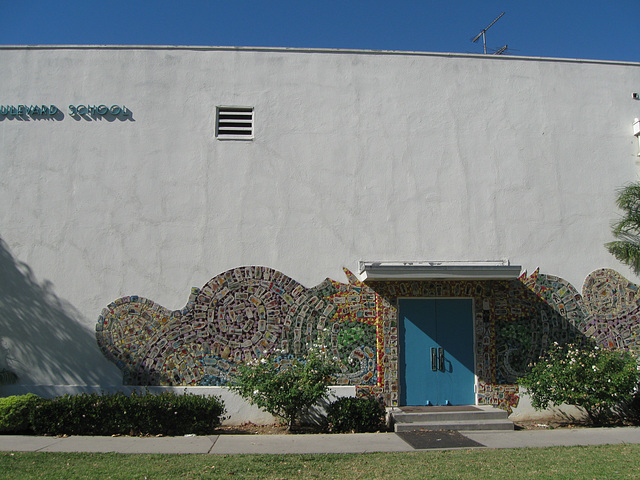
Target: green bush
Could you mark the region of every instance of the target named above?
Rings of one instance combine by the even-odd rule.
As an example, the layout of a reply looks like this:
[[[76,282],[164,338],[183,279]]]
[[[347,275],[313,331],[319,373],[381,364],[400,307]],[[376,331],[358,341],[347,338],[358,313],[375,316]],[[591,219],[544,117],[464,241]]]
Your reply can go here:
[[[180,395],[168,392],[155,395],[147,392],[143,394],[133,393],[129,396],[120,393],[103,395],[93,394],[67,395],[43,401],[33,409],[31,423],[36,434],[101,435],[121,434],[126,435],[182,435],[190,433],[199,434],[211,433],[219,424],[225,412],[224,403],[217,397],[207,397],[190,394]]]
[[[340,398],[331,403],[325,408],[327,415],[327,427],[330,432],[339,433],[353,432],[355,433],[374,432],[386,430],[386,409],[379,399],[371,396],[364,397],[346,397]]]
[[[146,425],[148,430],[152,430],[158,433],[176,435],[181,435],[190,433],[201,434],[211,433],[220,423],[225,412],[224,403],[217,397],[211,396],[207,397],[190,394],[180,395],[169,393],[164,393],[159,395],[153,395],[149,394],[138,397],[138,406],[136,410],[139,425]]]
[[[533,407],[538,410],[545,409],[550,405],[568,404],[583,408],[593,423],[600,423],[609,419],[623,405],[630,402],[640,379],[635,357],[628,352],[600,348],[591,344],[581,345],[560,345],[554,344],[542,359],[532,367],[531,371],[518,381],[520,385],[526,387],[531,397]]]
[[[635,425],[640,425],[640,391],[636,391],[633,396],[631,400],[622,404],[616,411],[620,417],[624,420],[625,423]]]
[[[229,387],[252,404],[280,418],[292,429],[297,421],[308,412],[309,408],[327,396],[332,375],[337,372],[337,368],[321,354],[312,352],[304,359],[297,359],[290,356],[285,357],[274,354],[244,365],[239,366],[237,376]]]
[[[32,432],[32,427],[28,417],[30,413],[41,399],[36,395],[29,393],[30,394],[0,398],[0,432],[5,434],[28,433]]]

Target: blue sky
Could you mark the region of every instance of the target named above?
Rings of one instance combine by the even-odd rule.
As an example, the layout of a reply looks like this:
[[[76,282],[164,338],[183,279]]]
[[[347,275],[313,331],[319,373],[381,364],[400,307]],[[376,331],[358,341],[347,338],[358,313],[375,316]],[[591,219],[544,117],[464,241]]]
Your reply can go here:
[[[444,0],[295,1],[189,0],[69,0],[0,0],[0,45],[69,44],[250,46],[364,49],[467,53],[482,53],[482,40],[475,44],[470,40],[502,12],[507,12],[486,34],[488,49],[495,49],[508,45],[508,52],[515,55],[631,61],[640,62],[640,0],[581,0],[492,1]]]

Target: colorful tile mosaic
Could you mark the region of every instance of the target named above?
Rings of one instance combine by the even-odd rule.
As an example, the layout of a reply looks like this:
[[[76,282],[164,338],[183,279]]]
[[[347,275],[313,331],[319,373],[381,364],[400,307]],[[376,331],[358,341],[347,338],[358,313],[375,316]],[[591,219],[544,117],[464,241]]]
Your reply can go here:
[[[640,299],[639,286],[630,282],[616,271],[609,269],[600,269],[591,273],[585,280],[581,295],[566,281],[555,276],[540,274],[538,269],[529,277],[524,274],[521,278],[523,283],[542,298],[559,313],[570,321],[587,337],[594,338],[601,346],[626,349],[640,357]]]
[[[596,270],[585,281],[582,297],[565,279],[536,272],[512,281],[448,281],[442,280],[362,283],[349,271],[345,269],[349,284],[327,279],[317,286],[309,289],[278,271],[265,267],[247,266],[230,270],[213,278],[200,289],[193,288],[187,304],[182,310],[171,311],[147,299],[135,296],[119,298],[102,311],[96,327],[97,341],[105,355],[122,370],[124,383],[138,385],[225,385],[236,373],[239,364],[279,350],[292,357],[304,357],[310,345],[320,346],[337,358],[341,373],[334,378],[337,384],[356,386],[356,395],[380,395],[388,405],[397,405],[399,396],[398,350],[402,346],[398,340],[398,297],[447,298],[473,298],[477,387],[477,403],[497,406],[510,412],[519,402],[517,379],[553,342],[564,343],[578,341],[586,336],[593,337],[603,345],[625,348],[640,354],[640,297],[637,287],[612,270]]]
[[[335,379],[337,384],[352,385],[376,384],[376,310],[375,297],[347,271],[354,283],[343,284],[327,279],[316,287],[308,289],[280,272],[266,267],[247,266],[230,270],[212,279],[200,289],[193,288],[187,305],[180,311],[170,311],[150,300],[135,296],[120,298],[103,310],[96,327],[97,341],[106,356],[122,370],[125,384],[144,385],[224,385],[234,375],[239,364],[268,354],[277,349],[302,358],[311,344],[327,350],[337,359],[341,372]]]

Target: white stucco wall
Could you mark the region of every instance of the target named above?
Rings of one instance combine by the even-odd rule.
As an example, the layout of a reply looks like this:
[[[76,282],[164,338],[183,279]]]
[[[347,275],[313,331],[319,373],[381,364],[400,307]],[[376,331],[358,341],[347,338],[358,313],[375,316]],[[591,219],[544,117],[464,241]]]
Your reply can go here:
[[[190,287],[201,286],[218,273],[240,265],[268,265],[311,287],[328,276],[343,281],[342,266],[356,270],[358,260],[485,260],[506,258],[530,271],[536,268],[564,277],[580,289],[585,276],[598,267],[613,267],[637,282],[603,247],[617,213],[614,202],[616,188],[636,179],[637,142],[632,133],[633,118],[640,117],[640,104],[631,93],[640,90],[640,64],[465,55],[207,48],[47,47],[0,47],[0,105],[55,104],[65,116],[60,120],[0,118],[0,260],[2,264],[2,361],[18,374],[22,385],[117,385],[121,372],[103,358],[91,336],[100,309],[119,296],[138,294],[174,310],[186,304]],[[251,141],[218,141],[214,135],[216,105],[255,106],[255,139]],[[132,120],[75,119],[68,114],[67,104],[125,104],[132,112]]]

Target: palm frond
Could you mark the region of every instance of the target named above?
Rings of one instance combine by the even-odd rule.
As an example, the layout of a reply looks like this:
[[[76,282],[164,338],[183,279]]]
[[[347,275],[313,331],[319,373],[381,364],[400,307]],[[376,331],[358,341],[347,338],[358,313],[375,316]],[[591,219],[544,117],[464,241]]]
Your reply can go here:
[[[636,275],[640,275],[640,244],[627,241],[614,241],[606,244],[605,245],[609,252],[622,262],[630,266]]]
[[[630,266],[634,273],[640,275],[640,182],[627,185],[619,190],[616,202],[617,206],[623,211],[622,217],[617,221],[612,224],[612,233],[617,240],[606,244],[605,245],[609,252],[622,262]]]
[[[619,208],[624,211],[628,216],[638,218],[640,217],[640,183],[634,183],[626,186],[619,190],[616,202]]]

